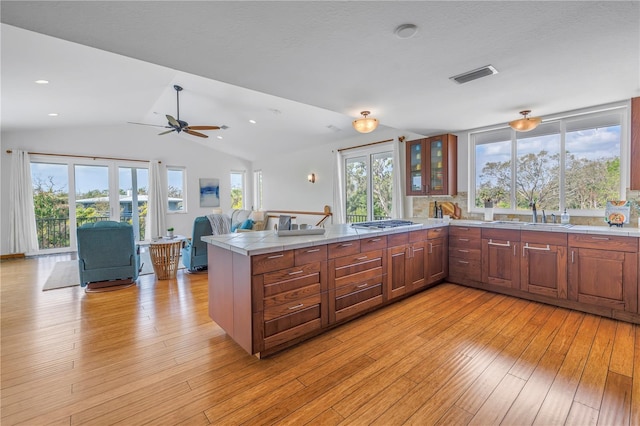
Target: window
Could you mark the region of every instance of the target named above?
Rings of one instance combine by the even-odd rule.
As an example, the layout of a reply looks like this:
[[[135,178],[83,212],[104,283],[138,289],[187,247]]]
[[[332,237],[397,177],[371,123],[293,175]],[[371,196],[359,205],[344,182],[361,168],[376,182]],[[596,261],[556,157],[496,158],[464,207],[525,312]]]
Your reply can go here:
[[[186,212],[185,182],[186,174],[184,168],[174,167],[167,167],[167,174],[168,190],[167,194],[168,198],[168,205],[167,209],[168,213]]]
[[[622,181],[621,157],[625,154],[622,148],[622,130],[626,115],[626,108],[620,107],[602,112],[585,114],[545,121],[533,131],[524,133],[503,129],[471,133],[473,162],[472,183],[470,190],[470,204],[480,209],[487,200],[491,200],[498,211],[519,213],[531,209],[531,202],[535,202],[537,208],[552,212],[559,212],[565,209],[590,215],[598,215],[603,211],[607,200],[626,198]]]
[[[233,171],[230,173],[231,191],[231,209],[242,209],[244,205],[244,177],[245,173],[240,171]]]
[[[345,167],[345,181],[346,219],[347,223],[375,220],[389,219],[391,217],[393,186],[393,159],[392,151],[380,152],[379,145],[376,151],[372,150],[344,155]]]
[[[261,170],[256,170],[258,171],[254,171],[254,205],[253,210],[263,210],[263,179]]]

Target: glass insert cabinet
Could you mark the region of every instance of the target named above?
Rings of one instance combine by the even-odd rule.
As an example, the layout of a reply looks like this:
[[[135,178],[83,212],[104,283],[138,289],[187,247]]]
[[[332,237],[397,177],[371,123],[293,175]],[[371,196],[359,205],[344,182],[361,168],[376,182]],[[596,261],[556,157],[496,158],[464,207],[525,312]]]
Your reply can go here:
[[[408,195],[455,195],[457,191],[457,136],[446,134],[407,142],[406,149],[407,160],[406,174],[407,182],[406,187]]]

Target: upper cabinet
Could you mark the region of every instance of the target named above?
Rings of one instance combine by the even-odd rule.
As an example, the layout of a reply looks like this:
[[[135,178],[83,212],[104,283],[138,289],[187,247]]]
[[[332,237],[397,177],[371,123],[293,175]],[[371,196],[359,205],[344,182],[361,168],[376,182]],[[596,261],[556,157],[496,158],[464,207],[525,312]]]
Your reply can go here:
[[[449,134],[409,141],[406,146],[406,161],[407,195],[456,195],[457,191],[457,136]]]

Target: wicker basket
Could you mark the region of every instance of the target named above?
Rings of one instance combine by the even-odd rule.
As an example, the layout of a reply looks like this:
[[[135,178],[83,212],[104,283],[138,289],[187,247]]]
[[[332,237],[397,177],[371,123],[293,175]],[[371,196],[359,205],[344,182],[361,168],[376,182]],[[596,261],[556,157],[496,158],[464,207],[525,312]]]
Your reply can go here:
[[[180,240],[173,242],[154,242],[150,244],[150,256],[153,268],[157,278],[162,280],[175,278],[179,263],[182,241]]]

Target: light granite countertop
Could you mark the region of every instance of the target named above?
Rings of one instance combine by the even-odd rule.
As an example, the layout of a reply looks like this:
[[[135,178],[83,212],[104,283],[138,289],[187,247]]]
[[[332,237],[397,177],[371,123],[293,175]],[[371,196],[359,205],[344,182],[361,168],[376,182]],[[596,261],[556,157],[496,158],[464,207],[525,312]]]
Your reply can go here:
[[[529,225],[525,222],[516,222],[500,221],[488,222],[468,220],[451,220],[447,223],[441,219],[419,218],[409,218],[415,224],[396,228],[374,229],[358,228],[347,224],[329,225],[325,226],[325,233],[321,235],[278,236],[273,230],[245,232],[211,236],[202,236],[203,242],[247,256],[315,246],[411,231],[447,226],[460,226],[528,230],[551,232],[599,234],[603,235],[640,237],[640,229],[630,227],[622,228],[603,226],[586,226],[578,225],[567,227],[550,224]]]

